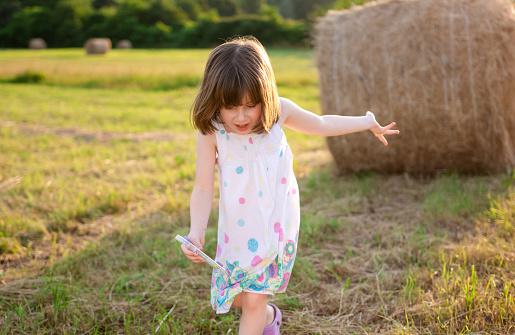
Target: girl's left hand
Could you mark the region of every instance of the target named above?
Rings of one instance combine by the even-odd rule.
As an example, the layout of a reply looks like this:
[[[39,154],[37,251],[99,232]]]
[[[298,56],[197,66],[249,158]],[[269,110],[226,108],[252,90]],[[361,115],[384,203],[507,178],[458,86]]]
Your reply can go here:
[[[399,134],[399,130],[390,130],[390,129],[397,124],[393,122],[388,125],[384,127],[380,126],[378,122],[375,119],[375,117],[373,113],[369,111],[367,111],[366,115],[372,117],[373,120],[375,124],[370,128],[369,128],[374,134],[385,146],[389,144],[388,143],[384,136],[385,135]]]

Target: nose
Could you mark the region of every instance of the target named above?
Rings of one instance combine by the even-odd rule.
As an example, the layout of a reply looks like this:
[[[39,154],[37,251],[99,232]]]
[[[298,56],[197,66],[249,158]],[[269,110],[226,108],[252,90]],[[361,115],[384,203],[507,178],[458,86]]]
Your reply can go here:
[[[241,122],[245,121],[246,117],[244,108],[240,107],[237,111],[236,120],[239,122]]]

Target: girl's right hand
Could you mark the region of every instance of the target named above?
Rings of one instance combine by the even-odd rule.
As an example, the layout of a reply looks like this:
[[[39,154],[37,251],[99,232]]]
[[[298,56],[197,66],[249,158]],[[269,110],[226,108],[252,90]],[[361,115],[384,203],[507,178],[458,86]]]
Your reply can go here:
[[[190,233],[187,237],[191,243],[201,250],[203,249],[203,246],[205,242],[205,239],[203,235],[197,234],[193,232],[190,232]],[[186,247],[185,245],[181,244],[181,249],[186,256],[192,261],[196,263],[201,263],[206,262],[201,257],[197,255]]]

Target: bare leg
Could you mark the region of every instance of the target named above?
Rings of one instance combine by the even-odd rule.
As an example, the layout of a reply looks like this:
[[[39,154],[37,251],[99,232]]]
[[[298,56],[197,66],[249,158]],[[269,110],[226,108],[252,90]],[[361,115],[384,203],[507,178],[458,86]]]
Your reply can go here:
[[[232,304],[232,306],[237,308],[240,309],[242,308],[241,299],[241,297],[242,293],[239,293],[235,298]]]
[[[267,316],[265,326],[267,326],[271,324],[275,318],[275,311],[273,307],[269,305],[267,305]],[[242,307],[241,302],[241,293],[237,295],[234,300],[232,306],[241,310]]]
[[[257,293],[243,292],[235,299],[234,307],[238,307],[238,299],[241,303],[242,315],[241,314],[239,333],[241,335],[245,335],[250,334],[261,335],[264,329],[264,327],[273,321],[273,308],[267,305],[267,295]],[[271,318],[269,319],[271,313]]]

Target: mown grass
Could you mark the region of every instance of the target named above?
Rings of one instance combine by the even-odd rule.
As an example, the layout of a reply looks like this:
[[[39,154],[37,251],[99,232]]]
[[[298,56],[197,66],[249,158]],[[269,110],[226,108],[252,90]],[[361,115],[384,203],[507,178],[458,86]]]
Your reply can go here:
[[[237,333],[239,312],[216,316],[209,304],[210,267],[189,263],[172,240],[176,233],[187,234],[189,198],[193,183],[195,159],[195,132],[189,127],[188,112],[208,50],[115,50],[106,57],[85,57],[80,49],[59,50],[0,52],[0,93],[0,334],[149,334],[218,334]],[[514,283],[515,179],[513,172],[491,176],[462,176],[448,173],[428,179],[365,173],[336,178],[323,139],[286,132],[296,159],[294,167],[299,180],[302,205],[302,217],[299,252],[288,292],[273,298],[284,312],[283,334],[451,334],[466,333],[509,334],[515,331]],[[281,94],[308,109],[319,113],[317,79],[312,50],[270,50]],[[209,254],[215,253],[217,208],[215,202],[204,247]],[[25,73],[43,73],[42,79],[27,83],[13,83]]]

